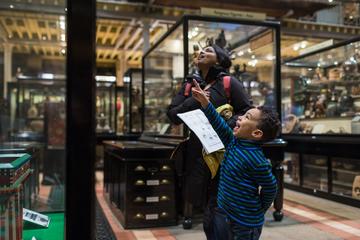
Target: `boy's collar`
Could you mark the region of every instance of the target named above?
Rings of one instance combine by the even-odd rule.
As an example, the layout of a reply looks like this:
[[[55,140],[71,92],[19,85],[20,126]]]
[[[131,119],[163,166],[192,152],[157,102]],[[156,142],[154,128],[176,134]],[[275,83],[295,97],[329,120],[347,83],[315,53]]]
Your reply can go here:
[[[246,139],[240,139],[238,138],[236,139],[239,144],[245,147],[260,147],[263,143],[263,141],[250,140]]]

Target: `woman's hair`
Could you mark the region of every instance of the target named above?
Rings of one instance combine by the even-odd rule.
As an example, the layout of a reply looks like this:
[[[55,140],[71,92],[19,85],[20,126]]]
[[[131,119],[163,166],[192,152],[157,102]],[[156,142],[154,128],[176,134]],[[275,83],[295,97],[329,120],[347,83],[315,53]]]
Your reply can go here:
[[[210,45],[214,50],[217,56],[217,59],[220,66],[226,69],[230,68],[232,64],[230,57],[226,50],[222,48],[216,44],[211,44],[213,45]]]

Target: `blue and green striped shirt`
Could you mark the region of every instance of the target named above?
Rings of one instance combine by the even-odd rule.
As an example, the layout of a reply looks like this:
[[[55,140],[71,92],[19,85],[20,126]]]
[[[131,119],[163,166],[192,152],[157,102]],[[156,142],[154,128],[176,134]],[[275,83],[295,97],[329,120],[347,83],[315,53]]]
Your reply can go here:
[[[266,211],[270,206],[276,195],[277,187],[276,180],[271,170],[271,164],[264,155],[259,142],[248,140],[239,139],[234,136],[232,130],[220,116],[216,111],[213,105],[210,102],[206,109],[202,109],[225,146],[226,151],[221,166],[217,201],[220,208],[224,210],[230,219],[237,224],[248,227],[261,227],[264,222],[264,215]]]

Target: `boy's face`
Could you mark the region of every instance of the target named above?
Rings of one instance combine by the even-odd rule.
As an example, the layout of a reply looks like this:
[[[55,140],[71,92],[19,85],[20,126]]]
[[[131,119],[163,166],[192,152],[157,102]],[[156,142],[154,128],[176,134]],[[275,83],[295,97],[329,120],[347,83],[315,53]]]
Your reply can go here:
[[[261,116],[261,112],[258,108],[253,108],[249,110],[243,115],[238,117],[237,122],[236,120],[236,125],[233,130],[233,133],[236,138],[239,138],[251,140],[261,140],[263,135],[263,133],[257,126],[260,120]]]

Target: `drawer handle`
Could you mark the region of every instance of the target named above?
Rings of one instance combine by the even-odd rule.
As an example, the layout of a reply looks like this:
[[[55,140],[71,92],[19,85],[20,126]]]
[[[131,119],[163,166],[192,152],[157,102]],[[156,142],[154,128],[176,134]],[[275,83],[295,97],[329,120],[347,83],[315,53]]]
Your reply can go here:
[[[144,202],[144,198],[143,198],[139,196],[135,198],[134,201],[135,202]]]
[[[170,184],[170,181],[166,179],[162,179],[160,184]]]
[[[168,213],[166,212],[162,212],[160,215],[160,217],[168,217]]]
[[[135,167],[134,171],[145,171],[145,168],[141,165],[139,165]]]
[[[170,166],[168,165],[164,165],[161,167],[161,171],[167,171],[171,170]]]
[[[156,167],[152,167],[148,168],[148,171],[152,174],[153,174],[159,171],[160,170]]]
[[[160,199],[160,201],[168,201],[169,199],[169,197],[164,195],[165,196],[161,196]]]
[[[144,217],[144,215],[140,213],[137,213],[135,216],[136,219],[143,219]]]
[[[135,185],[143,185],[146,183],[142,180],[137,180],[135,183]]]

